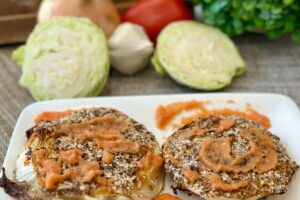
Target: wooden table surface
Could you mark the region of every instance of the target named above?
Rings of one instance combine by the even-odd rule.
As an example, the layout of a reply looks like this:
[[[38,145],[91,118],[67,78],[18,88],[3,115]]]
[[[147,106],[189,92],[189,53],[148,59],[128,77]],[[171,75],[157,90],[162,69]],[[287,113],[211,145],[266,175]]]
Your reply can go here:
[[[249,34],[234,39],[238,46],[248,66],[247,73],[239,78],[235,79],[232,85],[222,90],[221,92],[255,92],[278,93],[290,96],[300,106],[300,43],[293,43],[289,38],[285,38],[275,41],[270,41],[261,35]],[[17,46],[2,46],[0,49],[0,166],[2,165],[13,129],[20,112],[28,105],[34,102],[34,100],[27,91],[18,85],[18,80],[21,74],[21,70],[11,59],[11,53]],[[179,86],[170,79],[161,77],[149,66],[147,69],[136,75],[129,77],[124,76],[113,70],[112,71],[106,87],[101,95],[109,96],[128,95],[162,94],[200,92],[185,87]]]

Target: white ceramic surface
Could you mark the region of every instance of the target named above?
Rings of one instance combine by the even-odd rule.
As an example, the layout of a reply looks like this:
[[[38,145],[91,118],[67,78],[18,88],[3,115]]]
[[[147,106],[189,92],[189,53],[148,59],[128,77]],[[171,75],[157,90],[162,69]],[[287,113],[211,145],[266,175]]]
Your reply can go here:
[[[235,106],[242,110],[246,103],[250,103],[252,107],[261,113],[266,115],[271,119],[272,125],[271,132],[280,137],[282,142],[287,149],[291,157],[300,165],[300,112],[296,104],[288,97],[276,94],[238,93],[211,93],[207,94],[195,94],[173,95],[143,96],[115,97],[104,97],[48,101],[35,103],[26,107],[20,115],[15,127],[4,162],[4,166],[8,177],[13,179],[13,171],[17,157],[26,141],[25,131],[33,125],[33,119],[40,113],[44,111],[54,111],[86,106],[90,106],[113,107],[122,111],[134,119],[144,124],[148,129],[154,133],[160,145],[167,136],[171,134],[172,130],[162,131],[156,128],[154,119],[157,106],[166,104],[177,101],[191,100],[193,99],[201,101],[208,100],[214,102],[213,107],[222,107],[226,101],[230,99],[236,102]],[[298,170],[292,181],[286,194],[267,198],[271,200],[277,200],[281,199],[288,200],[293,200],[300,199],[300,170]],[[172,182],[169,177],[166,177],[165,192],[171,192],[170,186]],[[193,196],[189,197],[180,192],[179,195],[183,200],[193,200],[200,199]],[[4,193],[2,187],[0,190],[0,200],[8,200],[12,199]]]

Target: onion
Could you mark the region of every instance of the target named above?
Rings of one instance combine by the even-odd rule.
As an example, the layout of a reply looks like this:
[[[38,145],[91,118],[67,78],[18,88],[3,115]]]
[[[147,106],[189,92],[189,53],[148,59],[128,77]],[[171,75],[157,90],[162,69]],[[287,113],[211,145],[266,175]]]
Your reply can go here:
[[[120,23],[120,17],[118,12],[112,0],[44,0],[41,4],[38,14],[38,23],[43,22],[53,17],[60,16],[67,16],[84,17],[88,18],[101,28],[104,32],[107,38],[112,34],[115,29]]]

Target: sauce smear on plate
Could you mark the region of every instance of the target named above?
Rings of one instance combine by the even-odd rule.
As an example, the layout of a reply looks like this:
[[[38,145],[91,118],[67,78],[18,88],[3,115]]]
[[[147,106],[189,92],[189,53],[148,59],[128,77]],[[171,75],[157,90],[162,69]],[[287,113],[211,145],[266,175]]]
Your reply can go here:
[[[192,101],[176,102],[166,105],[162,105],[157,108],[155,117],[157,127],[161,129],[165,129],[169,125],[173,119],[182,113],[188,111],[195,111],[197,112],[187,117],[183,117],[180,122],[180,124],[176,124],[173,128],[178,128],[193,121],[194,120],[200,117],[205,117],[211,115],[221,115],[225,116],[236,115],[254,121],[261,123],[264,127],[269,128],[271,127],[270,119],[266,116],[253,109],[250,104],[246,105],[245,111],[238,110],[230,108],[213,109],[209,109],[206,105],[213,103],[209,101],[202,101],[190,100]],[[229,100],[225,103],[230,104],[236,103],[232,100]]]
[[[40,113],[34,120],[34,121],[36,124],[42,121],[51,121],[58,120],[56,119],[62,118],[68,115],[73,111],[71,110],[67,110],[63,111],[48,111]]]

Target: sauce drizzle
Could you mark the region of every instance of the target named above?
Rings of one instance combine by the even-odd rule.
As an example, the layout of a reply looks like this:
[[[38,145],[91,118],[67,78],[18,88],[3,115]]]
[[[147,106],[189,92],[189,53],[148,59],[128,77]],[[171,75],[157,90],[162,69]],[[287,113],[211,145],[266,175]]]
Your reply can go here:
[[[171,122],[177,116],[182,113],[186,111],[191,111],[195,110],[197,112],[187,117],[183,117],[180,122],[181,123],[174,126],[176,128],[182,127],[183,125],[187,124],[200,117],[206,117],[210,115],[221,115],[226,116],[235,115],[254,121],[261,123],[264,127],[269,128],[271,127],[271,123],[269,118],[253,109],[250,104],[246,104],[245,111],[242,111],[229,108],[215,109],[208,109],[206,105],[213,103],[209,101],[202,101],[190,100],[192,101],[176,102],[167,105],[163,105],[159,106],[156,110],[156,114],[155,118],[157,127],[161,129],[165,129]],[[226,102],[227,104],[231,104],[235,103],[231,100]]]
[[[246,173],[250,171],[253,171],[257,173],[264,173],[277,168],[278,160],[276,152],[276,146],[272,139],[269,135],[263,133],[262,130],[255,128],[250,128],[243,130],[240,135],[246,139],[249,143],[250,148],[247,152],[242,155],[234,156],[231,155],[232,137],[211,138],[204,140],[199,150],[198,155],[198,159],[203,167],[210,171],[220,173],[220,172],[233,173],[237,174],[240,173]],[[219,174],[211,174],[206,177],[210,183],[213,188],[217,190],[229,191],[238,190],[236,189],[247,187],[249,183],[248,181],[242,181],[230,183],[223,183]]]
[[[197,180],[201,178],[200,174],[196,171],[192,170],[190,166],[186,165],[184,165],[182,169],[182,173],[185,178],[190,182],[188,183],[194,184]]]
[[[115,159],[115,154],[119,153],[138,154],[143,154],[143,155],[138,164],[138,169],[146,171],[151,169],[160,170],[163,165],[163,159],[160,154],[151,152],[147,150],[137,141],[132,141],[124,137],[124,131],[128,129],[127,123],[110,116],[103,116],[79,123],[61,123],[55,128],[51,134],[55,136],[64,135],[83,144],[88,141],[92,141],[94,145],[103,150],[101,160],[86,160],[83,152],[79,149],[69,149],[60,151],[52,158],[50,151],[46,149],[40,149],[32,151],[33,159],[41,175],[36,177],[39,185],[47,190],[55,190],[59,185],[61,183],[69,179],[73,179],[81,183],[91,183],[93,182],[110,191],[110,187],[114,180],[103,177],[103,173],[100,164],[111,164]],[[36,118],[36,122],[46,120],[54,120],[68,113],[69,115],[69,111],[63,112],[50,112],[43,113]]]
[[[198,159],[202,161],[207,169],[212,170],[215,172],[225,172],[240,173],[244,173],[248,172],[252,170],[258,173],[263,173],[276,168],[278,162],[276,152],[276,147],[272,140],[269,136],[264,134],[259,130],[255,128],[251,128],[244,130],[240,135],[245,138],[249,141],[250,146],[250,150],[245,154],[234,157],[231,154],[231,148],[232,138],[228,137],[213,139],[208,139],[203,142],[202,146],[199,151]]]
[[[35,116],[34,123],[36,124],[42,121],[53,121],[58,119],[61,118],[68,116],[72,111],[73,110],[67,110],[63,111],[47,111],[40,113],[36,118]]]
[[[218,175],[213,174],[208,176],[208,179],[211,184],[213,188],[213,189],[218,190],[228,191],[230,192],[238,189],[247,187],[249,184],[249,182],[248,181],[244,181],[231,183],[223,183],[219,175]]]
[[[40,167],[40,172],[44,179],[45,180],[39,180],[40,185],[48,190],[54,190],[60,182],[62,182],[68,179],[73,178],[77,180],[82,183],[89,183],[95,178],[101,175],[100,166],[97,161],[86,161],[81,158],[81,153],[79,149],[74,149],[70,150],[63,151],[59,154],[58,161],[52,159],[48,159],[47,156],[46,150],[38,150],[34,152],[38,166]],[[61,163],[66,163],[71,164],[76,166],[67,170],[62,170]]]

